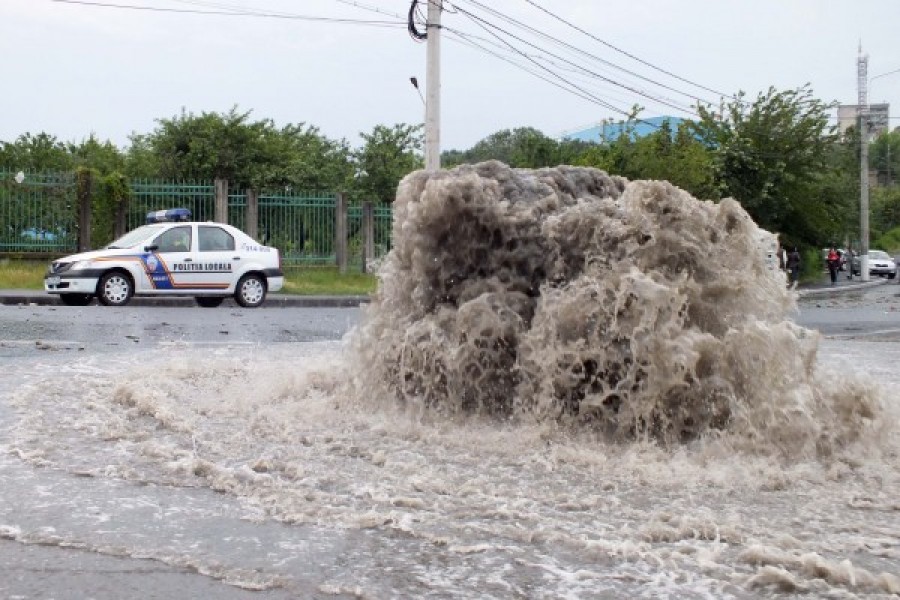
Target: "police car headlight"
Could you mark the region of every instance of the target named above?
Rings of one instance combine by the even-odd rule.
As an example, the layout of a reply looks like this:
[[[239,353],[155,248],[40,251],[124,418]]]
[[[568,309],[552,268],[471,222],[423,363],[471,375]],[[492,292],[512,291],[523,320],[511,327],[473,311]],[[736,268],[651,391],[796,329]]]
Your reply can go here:
[[[91,266],[91,261],[89,260],[76,261],[71,267],[71,270],[80,270],[88,268]]]

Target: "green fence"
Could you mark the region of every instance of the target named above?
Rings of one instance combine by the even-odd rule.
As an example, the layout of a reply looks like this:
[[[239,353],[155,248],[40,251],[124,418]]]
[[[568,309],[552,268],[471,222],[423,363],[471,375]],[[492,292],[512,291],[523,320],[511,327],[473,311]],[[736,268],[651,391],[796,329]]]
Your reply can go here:
[[[246,232],[249,229],[247,221],[247,197],[245,192],[229,192],[228,197],[228,223],[233,226]]]
[[[0,169],[0,253],[70,254],[79,247],[78,206],[74,173],[50,173],[28,174],[19,182],[14,171]],[[259,242],[279,248],[285,268],[336,264],[337,194],[321,192],[302,193],[290,192],[281,194],[262,194],[257,197],[257,237]],[[128,182],[131,194],[124,214],[126,230],[145,224],[147,212],[181,207],[190,209],[196,221],[214,221],[216,216],[216,185],[211,182],[183,182],[135,179]],[[347,208],[348,263],[357,265],[361,264],[364,239],[362,206],[354,205]],[[373,258],[380,258],[391,249],[392,211],[391,207],[373,207]],[[241,191],[229,191],[227,199],[229,224],[245,231],[249,230],[247,193]],[[111,217],[94,214],[92,223],[86,229],[97,229],[100,221]],[[85,206],[91,206],[90,196]]]
[[[391,245],[392,221],[393,215],[391,207],[376,207],[372,209],[373,231],[373,259],[379,259],[389,252]],[[365,235],[363,229],[363,207],[357,204],[349,206],[347,211],[348,231],[348,245],[349,263],[353,265],[361,265]]]
[[[392,243],[393,211],[391,207],[373,207],[374,234],[374,258],[379,259],[386,255],[391,249]]]
[[[76,189],[73,173],[49,173],[27,174],[18,181],[16,172],[0,169],[0,252],[71,253],[77,249]]]
[[[259,197],[258,229],[260,242],[278,248],[281,252],[284,267],[307,265],[335,264],[336,201],[336,193],[315,193],[303,194],[265,195]]]
[[[137,179],[128,182],[132,193],[126,219],[127,229],[130,230],[146,223],[147,212],[176,208],[189,208],[194,219],[200,221],[210,221],[214,219],[215,211],[215,193],[214,184],[209,182],[180,182]]]

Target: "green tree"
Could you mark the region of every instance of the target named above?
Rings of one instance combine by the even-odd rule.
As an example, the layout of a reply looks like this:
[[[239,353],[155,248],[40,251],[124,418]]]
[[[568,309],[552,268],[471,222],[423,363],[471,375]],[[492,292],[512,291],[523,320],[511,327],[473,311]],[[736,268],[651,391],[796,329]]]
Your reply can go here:
[[[196,115],[184,111],[179,115],[169,119],[160,119],[156,130],[146,137],[161,177],[177,179],[204,179],[223,178],[239,188],[259,185],[264,178],[260,172],[260,164],[272,157],[267,151],[267,143],[276,132],[270,121],[250,121],[250,112],[240,112],[234,107],[228,113],[222,114],[207,112]]]
[[[67,150],[71,157],[74,166],[93,169],[104,175],[109,173],[124,170],[126,161],[126,154],[110,141],[100,142],[92,133],[88,138],[78,143],[67,143]]]
[[[870,168],[876,171],[878,182],[883,185],[891,185],[900,179],[900,131],[885,132],[878,136],[871,145],[870,152]]]
[[[282,160],[271,162],[278,167],[269,177],[270,181],[287,185],[299,190],[344,190],[351,184],[354,168],[351,159],[351,150],[346,140],[332,140],[321,134],[317,128],[300,124],[286,126],[280,130],[273,149]]]
[[[60,171],[72,170],[74,161],[67,146],[55,137],[44,132],[34,135],[28,133],[22,134],[13,142],[0,142],[0,166],[29,172]]]
[[[521,127],[523,128],[501,130],[476,143],[471,149],[464,151],[449,151],[442,154],[442,163],[446,168],[466,163],[474,163],[490,160],[498,160],[510,166],[520,168],[535,168],[553,166],[564,163],[572,163],[584,146],[583,142],[558,142],[532,127]]]
[[[652,134],[637,139],[627,132],[612,142],[590,146],[584,150],[577,160],[577,164],[599,168],[613,174],[620,175],[632,180],[643,179],[666,180],[699,198],[708,199],[717,199],[719,194],[714,172],[711,151],[694,136],[689,124],[683,123],[675,133],[667,121]]]
[[[399,181],[410,172],[423,167],[423,159],[421,153],[423,142],[422,125],[395,124],[392,128],[379,124],[369,133],[361,133],[364,145],[352,154],[356,172],[356,178],[353,188],[353,194],[356,199],[375,201],[382,204],[390,204],[394,200]]]
[[[828,125],[828,106],[814,97],[808,85],[795,90],[779,91],[771,88],[751,103],[744,102],[742,93],[729,103],[722,118],[702,106],[698,107],[702,119],[695,125],[696,134],[711,149],[716,177],[722,196],[731,196],[738,200],[756,221],[764,228],[782,233],[795,243],[820,244],[825,233],[842,219],[841,214],[848,209],[847,200],[832,194],[823,196],[823,175],[829,171],[829,151],[838,140],[835,128]]]
[[[289,125],[280,129],[269,119],[252,121],[250,111],[242,112],[233,107],[228,113],[221,114],[204,112],[199,115],[184,112],[172,118],[159,120],[157,129],[146,136],[133,136],[128,156],[128,173],[138,176],[155,176],[178,179],[227,179],[233,189],[254,188],[264,190],[291,188],[301,190],[335,190],[346,185],[351,176],[350,151],[346,141],[333,141],[322,135],[317,128],[303,124]]]

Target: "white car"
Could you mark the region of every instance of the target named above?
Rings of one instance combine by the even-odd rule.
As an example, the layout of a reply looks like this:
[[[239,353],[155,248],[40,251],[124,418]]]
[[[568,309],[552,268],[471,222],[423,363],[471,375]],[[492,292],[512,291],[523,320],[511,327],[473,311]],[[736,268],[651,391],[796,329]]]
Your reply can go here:
[[[125,306],[133,296],[194,296],[200,307],[217,307],[226,297],[233,297],[239,305],[250,308],[260,306],[268,293],[280,290],[284,282],[279,250],[260,244],[235,227],[215,222],[192,222],[187,208],[148,213],[147,224],[128,233],[102,249],[63,257],[52,263],[44,279],[45,292],[59,295],[64,305],[87,306],[95,296],[106,306]]]
[[[890,279],[895,279],[897,272],[897,266],[892,257],[883,251],[870,249],[868,253],[868,268],[870,275],[875,275],[886,276]],[[854,255],[852,262],[852,273],[858,276],[861,272],[861,260],[858,255]]]

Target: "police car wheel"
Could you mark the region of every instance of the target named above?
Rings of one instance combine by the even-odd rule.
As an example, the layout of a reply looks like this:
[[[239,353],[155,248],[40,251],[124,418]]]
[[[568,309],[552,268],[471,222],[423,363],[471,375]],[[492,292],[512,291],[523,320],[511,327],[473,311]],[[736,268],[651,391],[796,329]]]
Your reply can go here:
[[[93,297],[91,294],[66,293],[59,296],[62,303],[68,306],[85,306],[89,305]]]
[[[243,307],[250,308],[257,307],[263,303],[266,295],[266,288],[265,284],[260,276],[253,274],[249,274],[242,277],[236,286],[235,297],[236,302]]]
[[[133,294],[133,285],[129,277],[125,273],[118,271],[107,273],[99,280],[97,296],[101,303],[107,306],[123,306],[127,304]]]
[[[201,307],[208,308],[214,308],[220,306],[225,298],[219,297],[200,296],[195,298],[196,303]]]

